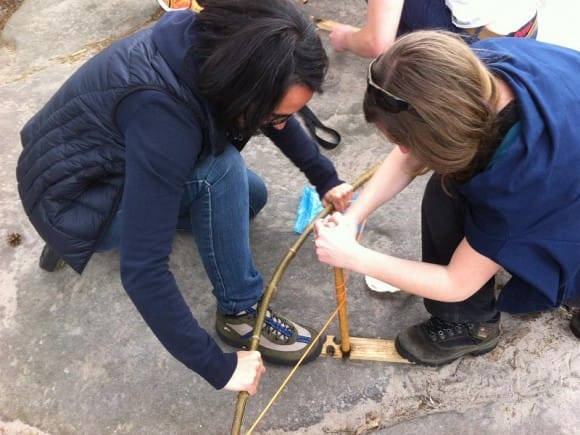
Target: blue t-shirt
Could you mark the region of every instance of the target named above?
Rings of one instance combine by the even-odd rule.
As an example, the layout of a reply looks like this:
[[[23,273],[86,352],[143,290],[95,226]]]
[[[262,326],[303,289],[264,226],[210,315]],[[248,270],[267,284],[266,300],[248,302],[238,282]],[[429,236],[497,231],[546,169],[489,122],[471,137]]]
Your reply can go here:
[[[467,198],[466,219],[466,237],[473,248],[504,267],[513,276],[500,294],[499,305],[501,310],[513,313],[534,312],[553,308],[580,295],[580,124],[580,52],[531,40],[508,38],[483,40],[473,45],[473,49],[486,62],[493,72],[507,82],[515,94],[521,113],[521,119],[514,134],[508,135],[509,145],[503,146],[494,157],[492,165],[459,188]]]

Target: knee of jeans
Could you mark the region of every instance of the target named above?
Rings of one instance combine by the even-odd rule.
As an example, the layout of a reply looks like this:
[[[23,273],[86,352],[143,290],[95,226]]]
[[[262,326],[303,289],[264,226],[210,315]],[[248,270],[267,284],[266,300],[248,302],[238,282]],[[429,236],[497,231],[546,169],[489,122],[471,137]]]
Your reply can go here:
[[[239,151],[232,146],[228,146],[221,155],[218,156],[214,165],[218,176],[227,174],[227,175],[236,177],[238,181],[246,170],[244,161]]]
[[[198,161],[194,168],[188,183],[194,186],[202,182],[213,186],[217,186],[225,184],[229,185],[234,182],[236,186],[240,186],[240,182],[245,176],[245,164],[238,150],[229,144],[221,154],[217,155],[211,155]]]
[[[268,196],[268,192],[265,183],[252,183],[250,186],[250,196],[249,200],[250,212],[250,219],[254,219],[257,215],[263,208],[267,202]]]

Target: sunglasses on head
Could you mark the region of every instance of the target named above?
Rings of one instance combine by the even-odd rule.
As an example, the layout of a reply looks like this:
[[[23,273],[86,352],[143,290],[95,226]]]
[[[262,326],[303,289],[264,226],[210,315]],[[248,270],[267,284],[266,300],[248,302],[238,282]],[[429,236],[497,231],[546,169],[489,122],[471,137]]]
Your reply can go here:
[[[378,92],[381,97],[381,108],[386,111],[392,113],[397,113],[411,109],[410,103],[394,95],[375,83],[372,77],[372,68],[378,58],[377,58],[370,62],[368,67],[367,82],[367,90],[371,88]]]
[[[268,120],[264,123],[264,126],[274,127],[275,126],[280,125],[288,121],[292,114],[280,114],[272,113],[272,114]]]

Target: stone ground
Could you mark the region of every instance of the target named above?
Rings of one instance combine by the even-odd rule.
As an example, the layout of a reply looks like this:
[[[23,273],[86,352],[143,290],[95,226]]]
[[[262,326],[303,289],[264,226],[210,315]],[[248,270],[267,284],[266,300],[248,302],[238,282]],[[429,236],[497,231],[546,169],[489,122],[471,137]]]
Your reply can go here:
[[[14,174],[20,148],[18,133],[24,123],[83,61],[110,42],[154,22],[162,14],[153,0],[43,0],[0,0],[0,152],[0,264],[0,434],[225,434],[231,426],[236,395],[214,390],[170,357],[153,337],[126,296],[118,278],[118,255],[113,253],[94,256],[82,277],[67,269],[46,274],[36,266],[42,243],[24,217],[17,195]],[[321,359],[300,369],[258,427],[260,434],[512,434],[580,434],[580,346],[568,329],[570,314],[565,309],[526,317],[504,316],[502,340],[493,352],[477,358],[465,358],[438,370],[410,365]],[[340,130],[344,142],[328,154],[345,180],[352,180],[387,154],[391,147],[362,119],[361,104],[367,62],[348,54],[332,53],[325,34],[331,65],[325,93],[315,97],[311,105],[323,121]],[[268,280],[296,236],[291,232],[304,179],[264,138],[256,138],[244,152],[248,164],[267,180],[271,201],[252,225],[252,240],[257,264]],[[291,316],[321,328],[335,306],[331,268],[318,264],[310,245],[304,247],[286,272],[272,304]],[[352,336],[392,339],[399,330],[426,318],[420,299],[403,293],[380,295],[367,291],[362,276],[354,274],[349,279],[349,316]],[[369,219],[362,242],[407,258],[419,258],[419,204],[425,179],[417,179],[410,188]],[[170,266],[200,323],[213,332],[214,302],[191,238],[177,234]],[[575,0],[543,0],[540,11],[540,39],[580,49],[580,4]],[[364,17],[364,1],[311,0],[306,6],[312,14],[360,26]],[[248,428],[287,375],[289,368],[269,366],[258,395],[248,401],[244,426]],[[21,234],[22,243],[14,248],[4,241],[12,233]],[[336,321],[328,332],[337,335]]]

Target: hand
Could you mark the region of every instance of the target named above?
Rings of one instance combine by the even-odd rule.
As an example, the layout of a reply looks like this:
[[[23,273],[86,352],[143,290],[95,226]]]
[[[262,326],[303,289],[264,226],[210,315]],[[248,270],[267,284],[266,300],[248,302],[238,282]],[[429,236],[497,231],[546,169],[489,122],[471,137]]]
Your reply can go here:
[[[342,212],[347,208],[354,193],[353,188],[350,184],[342,183],[328,191],[325,195],[322,201],[323,206],[325,207],[332,203],[335,210]]]
[[[256,394],[259,384],[261,376],[266,370],[262,361],[260,352],[256,351],[237,351],[237,357],[238,359],[236,368],[232,376],[224,388],[225,390],[232,391],[247,391],[251,396]]]
[[[356,223],[339,213],[334,213],[326,219],[321,219],[315,222],[314,228],[316,252],[319,261],[330,265],[336,267],[351,269],[356,258],[358,250],[360,246],[356,240]]]
[[[347,39],[349,34],[353,33],[358,30],[351,26],[340,24],[335,26],[329,35],[329,39],[332,46],[336,51],[344,51],[348,50],[347,43]]]

